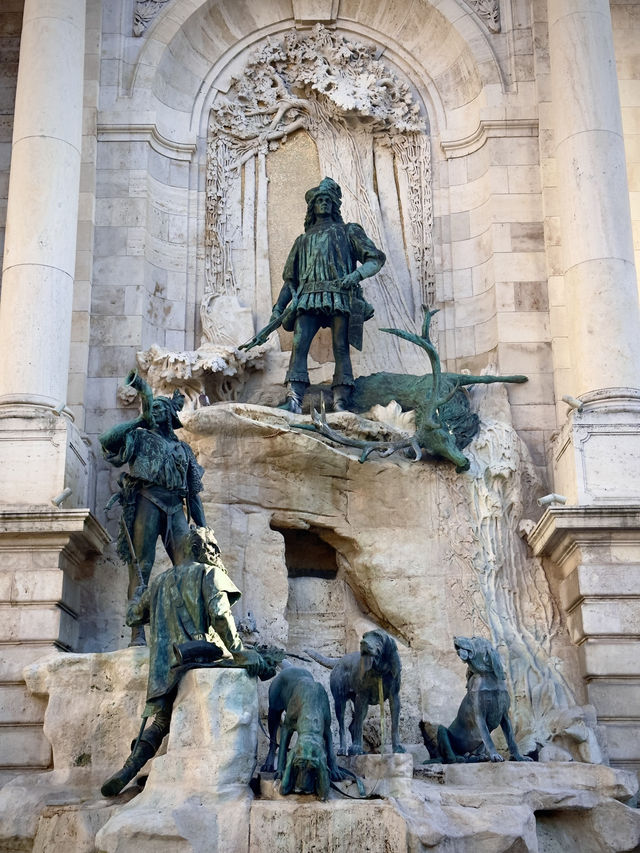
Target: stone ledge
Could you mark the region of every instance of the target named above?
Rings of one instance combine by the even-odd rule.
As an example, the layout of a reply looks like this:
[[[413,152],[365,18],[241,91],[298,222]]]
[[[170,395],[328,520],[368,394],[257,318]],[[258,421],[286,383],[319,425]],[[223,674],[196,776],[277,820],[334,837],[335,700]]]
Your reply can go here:
[[[548,508],[526,539],[535,556],[550,556],[557,562],[570,545],[569,539],[592,541],[600,541],[602,533],[606,532],[619,537],[624,533],[628,536],[629,531],[636,530],[640,542],[640,505],[609,505],[605,506],[561,506]]]

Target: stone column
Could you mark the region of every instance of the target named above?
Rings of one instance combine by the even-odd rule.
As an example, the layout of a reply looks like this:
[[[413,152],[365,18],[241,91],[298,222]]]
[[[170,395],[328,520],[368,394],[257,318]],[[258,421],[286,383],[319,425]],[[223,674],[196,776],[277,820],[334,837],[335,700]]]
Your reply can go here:
[[[574,354],[575,396],[600,389],[618,387],[638,387],[638,368],[640,364],[640,322],[624,147],[610,12],[608,0],[549,0],[549,34],[557,167],[561,206],[562,237],[571,347]]]
[[[582,410],[571,412],[555,447],[555,490],[566,495],[570,503],[633,502],[640,500],[640,319],[623,136],[609,4],[608,0],[548,0],[551,78],[569,342],[572,355],[574,386],[570,392],[582,402]]]
[[[567,497],[567,506],[550,506],[528,538],[535,554],[546,558],[546,571],[557,578],[560,600],[572,640],[579,646],[587,694],[607,732],[612,763],[637,770],[640,766],[637,703],[640,687],[640,668],[631,662],[638,656],[637,622],[640,599],[640,512],[640,315],[633,249],[626,167],[609,0],[548,0],[551,79],[568,335],[572,364],[574,408],[569,409],[553,448],[554,491]]]
[[[86,0],[25,0],[17,85],[0,310],[0,472],[0,643],[3,649],[0,671],[0,721],[6,734],[0,749],[0,772],[5,778],[21,769],[48,766],[50,746],[42,733],[42,701],[29,699],[22,677],[23,666],[57,649],[77,649],[80,582],[91,573],[91,559],[104,548],[109,537],[89,511],[89,448],[64,410],[67,390],[80,176]]]
[[[25,0],[16,97],[0,312],[0,336],[4,352],[0,364],[0,463],[5,473],[0,486],[0,504],[46,504],[68,486],[73,490],[72,504],[87,505],[87,449],[66,417],[53,414],[63,410],[67,392],[80,173],[86,0]]]

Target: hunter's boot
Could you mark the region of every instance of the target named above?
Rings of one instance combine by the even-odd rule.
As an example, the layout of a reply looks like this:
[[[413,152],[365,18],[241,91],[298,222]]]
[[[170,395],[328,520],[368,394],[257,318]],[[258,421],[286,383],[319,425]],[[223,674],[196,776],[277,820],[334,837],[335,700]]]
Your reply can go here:
[[[333,395],[333,412],[349,411],[350,409],[352,385],[336,385],[332,387]]]
[[[284,405],[283,408],[295,414],[302,414],[302,403],[307,387],[307,383],[300,381],[290,381],[288,384],[287,397],[287,401]]]
[[[129,643],[129,647],[144,646],[148,645],[146,642],[144,626],[139,625],[131,628],[131,638]]]
[[[113,797],[118,795],[131,780],[135,777],[138,772],[155,753],[158,749],[155,745],[146,740],[141,739],[130,755],[121,769],[106,780],[101,788],[101,792],[104,797]]]

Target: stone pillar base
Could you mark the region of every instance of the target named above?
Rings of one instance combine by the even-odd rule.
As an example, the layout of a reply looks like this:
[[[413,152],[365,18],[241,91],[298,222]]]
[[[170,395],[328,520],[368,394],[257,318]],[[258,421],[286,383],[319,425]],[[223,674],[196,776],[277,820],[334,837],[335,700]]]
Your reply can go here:
[[[599,504],[640,504],[640,391],[632,388],[609,388],[580,395],[581,409],[571,411],[555,442],[554,457],[554,491],[565,496],[570,504],[584,505]]]
[[[535,555],[545,557],[547,571],[559,580],[559,596],[571,638],[579,647],[589,703],[595,706],[600,724],[605,726],[611,765],[640,772],[640,657],[638,653],[640,634],[640,505],[634,506],[573,506],[549,508],[529,535],[528,541]]]
[[[51,501],[68,488],[72,491],[63,501],[66,508],[85,507],[91,505],[90,490],[92,475],[92,456],[89,446],[72,421],[65,415],[56,416],[52,409],[41,406],[3,404],[0,408],[0,468],[2,475],[0,482],[0,506],[51,506]]]
[[[42,731],[45,706],[44,701],[27,690],[23,676],[24,667],[55,650],[75,650],[78,638],[79,580],[86,576],[85,561],[89,555],[100,553],[110,538],[88,509],[76,510],[37,509],[9,510],[0,508],[0,723],[2,730],[0,753],[0,775],[5,779],[21,772],[50,766],[51,748]]]
[[[249,848],[249,815],[252,797],[249,785],[255,767],[257,747],[258,702],[256,681],[242,670],[224,669],[201,669],[188,672],[181,683],[173,711],[166,755],[154,758],[144,791],[115,813],[96,836],[96,848],[107,853],[154,849],[154,853],[206,852],[215,850],[219,853],[245,853]]]

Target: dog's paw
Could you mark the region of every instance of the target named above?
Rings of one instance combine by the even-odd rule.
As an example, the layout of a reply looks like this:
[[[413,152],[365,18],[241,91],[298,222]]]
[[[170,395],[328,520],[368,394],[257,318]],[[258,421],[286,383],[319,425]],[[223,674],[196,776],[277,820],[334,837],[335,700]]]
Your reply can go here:
[[[513,761],[524,762],[532,762],[533,760],[531,757],[527,756],[523,756],[520,754],[513,756]]]
[[[361,746],[351,745],[348,751],[348,755],[360,755],[364,754],[364,751]]]
[[[503,756],[496,752],[490,754],[490,761],[494,763],[502,762],[505,760]]]
[[[338,782],[346,780],[351,778],[349,774],[338,767],[336,770],[330,773],[330,778],[332,782]]]
[[[393,747],[393,752],[397,754],[399,754],[406,753],[406,749],[400,744],[398,744]]]

